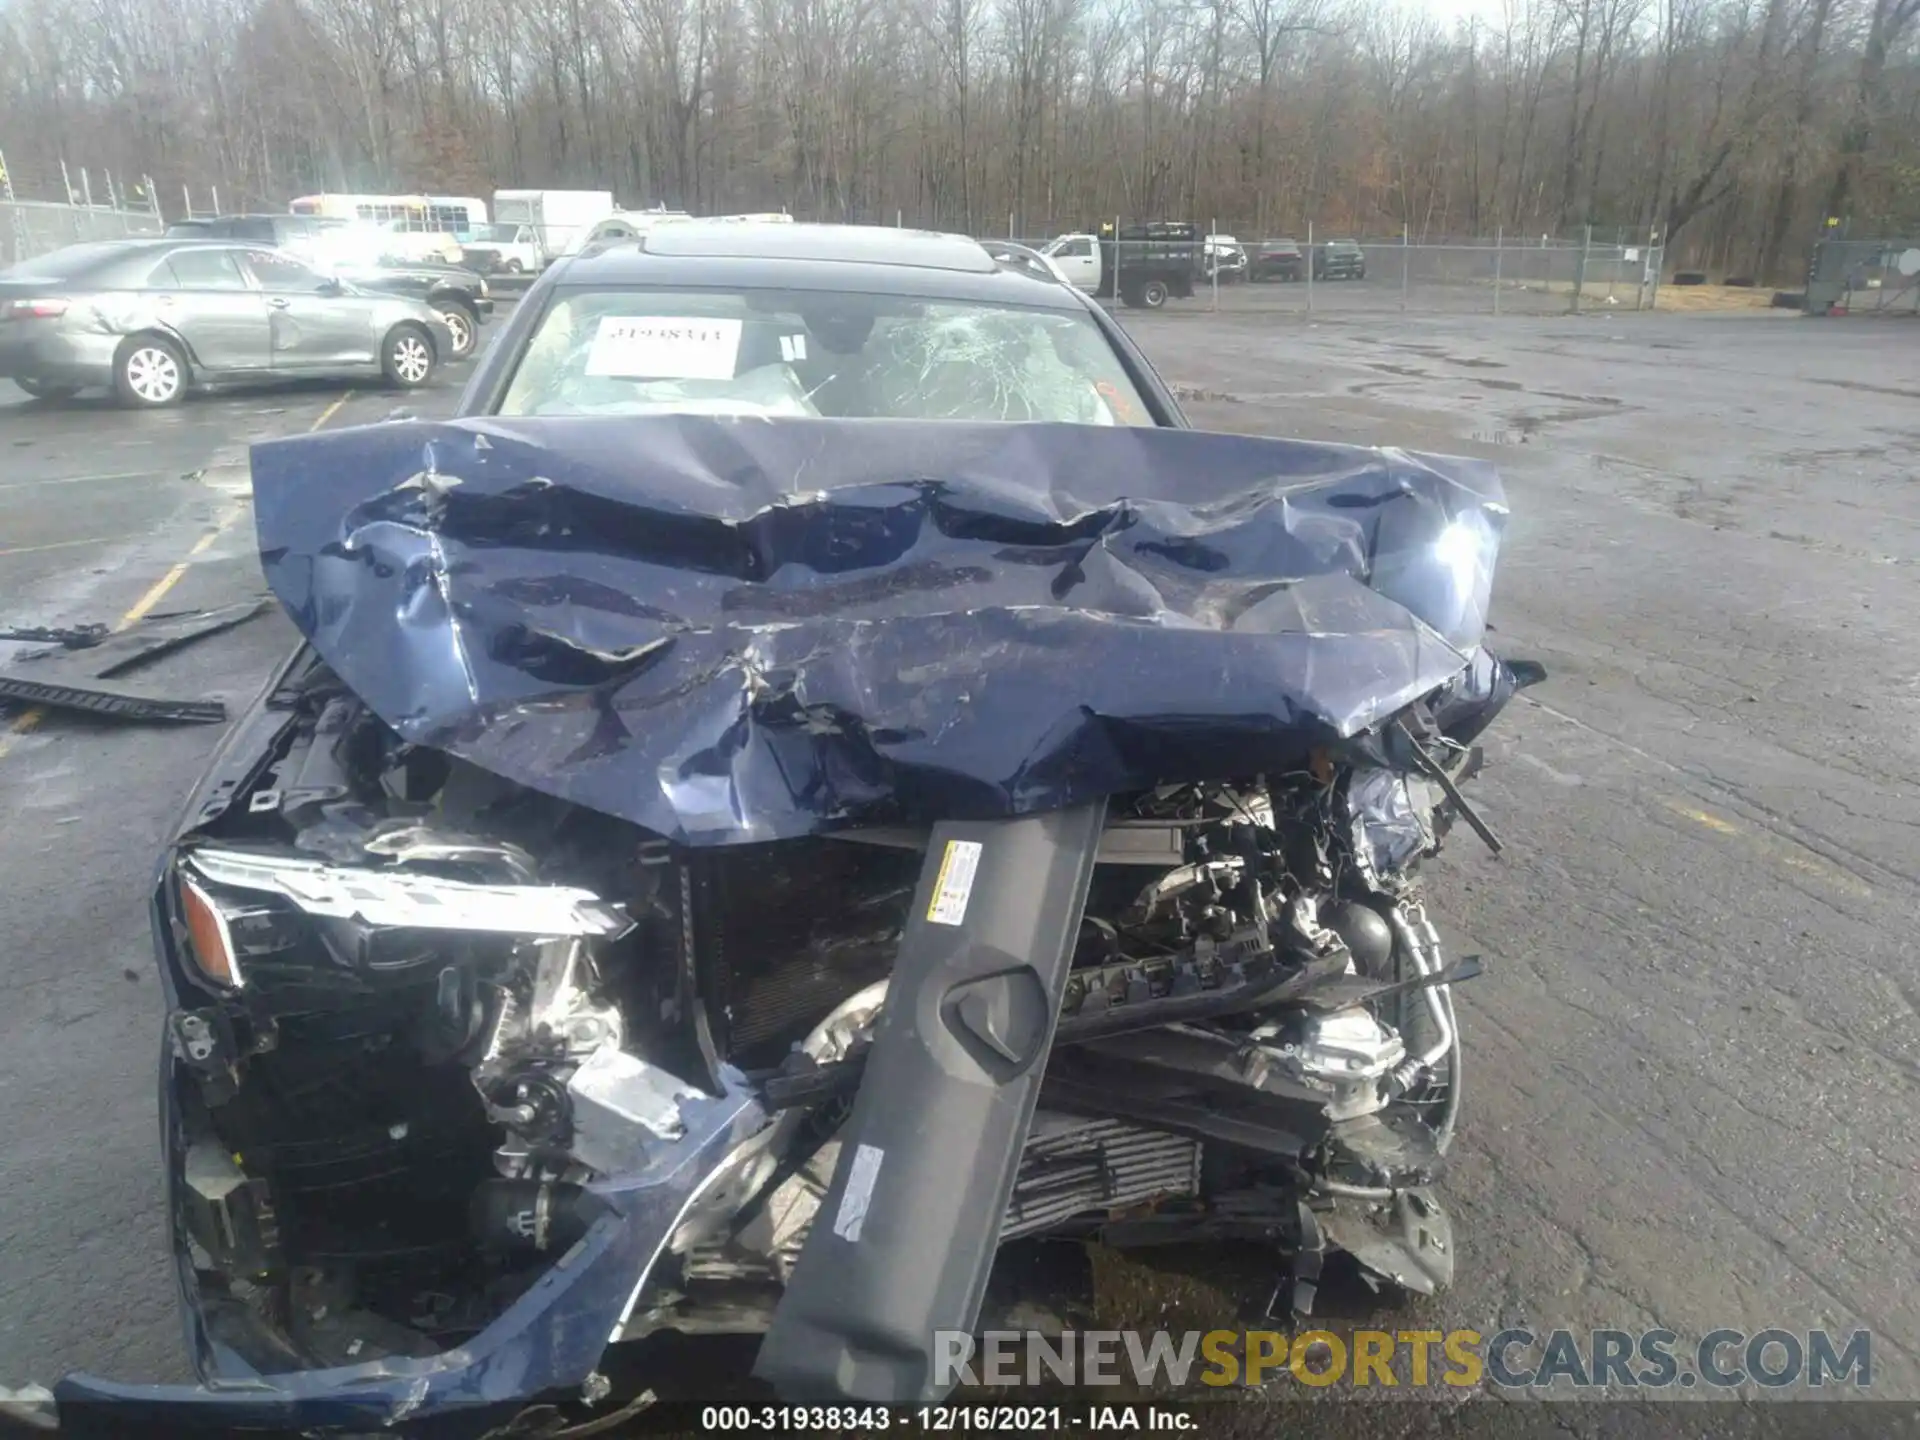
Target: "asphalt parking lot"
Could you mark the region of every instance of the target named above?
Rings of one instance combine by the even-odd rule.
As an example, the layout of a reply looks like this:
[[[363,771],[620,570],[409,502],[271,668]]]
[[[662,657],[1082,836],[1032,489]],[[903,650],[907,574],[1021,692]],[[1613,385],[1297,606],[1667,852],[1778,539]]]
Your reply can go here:
[[[1910,325],[1768,316],[1314,317],[1173,308],[1124,319],[1202,426],[1489,456],[1502,464],[1514,513],[1493,607],[1502,647],[1545,662],[1553,677],[1502,717],[1476,797],[1509,849],[1496,861],[1460,833],[1435,871],[1438,918],[1454,952],[1482,954],[1489,973],[1462,990],[1469,1093],[1452,1180],[1460,1282],[1451,1294],[1383,1317],[1402,1328],[1870,1329],[1876,1396],[1920,1400],[1920,1108],[1920,978],[1910,948],[1920,884],[1919,408]],[[152,1101],[158,1014],[142,911],[153,854],[219,727],[138,728],[0,715],[0,930],[11,942],[12,1001],[0,1017],[10,1132],[0,1186],[0,1384],[84,1368],[130,1379],[181,1376],[179,1333],[163,1250]],[[399,402],[379,389],[322,388],[223,396],[154,415],[33,403],[0,382],[0,625],[75,623],[223,603],[257,593],[244,458],[251,439],[377,419]],[[184,652],[154,671],[176,688],[243,706],[292,636],[276,615]],[[1104,1282],[1108,1320],[1210,1326],[1221,1285],[1140,1271]],[[463,374],[405,402],[422,414],[445,413]]]
[[[0,1055],[19,1107],[0,1173],[0,1291],[17,1299],[0,1307],[0,1385],[46,1379],[77,1366],[125,1376],[188,1379],[162,1229],[154,1091],[159,1009],[143,910],[157,848],[220,736],[221,726],[127,728],[0,705],[0,890],[0,933],[8,937],[16,1000],[0,1013]],[[450,412],[469,367],[450,368],[428,389],[401,396],[372,384],[323,383],[194,398],[166,412],[125,413],[103,399],[41,404],[0,380],[0,627],[100,623],[228,604],[263,593],[252,534],[246,447],[256,439],[379,420],[403,404],[423,415]],[[169,694],[223,699],[232,714],[244,707],[293,643],[293,628],[276,612],[142,671],[140,684]],[[0,642],[0,666],[25,648]]]

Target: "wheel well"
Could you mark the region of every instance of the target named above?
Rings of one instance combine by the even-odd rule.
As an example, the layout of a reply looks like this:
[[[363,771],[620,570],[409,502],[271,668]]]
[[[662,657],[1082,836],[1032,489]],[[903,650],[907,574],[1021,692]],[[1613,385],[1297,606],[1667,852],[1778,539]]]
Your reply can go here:
[[[181,356],[189,380],[196,365],[190,346],[179,336],[160,327],[148,327],[125,336],[115,350],[114,363],[117,371],[130,348],[138,342],[155,340],[163,342]]]
[[[477,309],[471,297],[462,291],[446,290],[429,297],[429,303],[436,308],[442,308],[451,305],[456,305],[477,319]]]

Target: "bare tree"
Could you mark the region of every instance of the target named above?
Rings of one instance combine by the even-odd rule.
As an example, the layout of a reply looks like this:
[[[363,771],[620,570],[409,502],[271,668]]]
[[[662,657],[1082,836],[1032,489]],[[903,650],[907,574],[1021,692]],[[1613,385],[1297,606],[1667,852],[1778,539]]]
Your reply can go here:
[[[1102,217],[1211,219],[1255,236],[1319,224],[1359,230],[1569,232],[1586,223],[1663,236],[1679,252],[1789,274],[1828,214],[1866,227],[1920,222],[1920,69],[1913,47],[1920,0],[1505,0],[1500,18],[1443,31],[1414,0],[558,0],[532,7],[501,0],[8,0],[0,9],[0,139],[17,182],[56,195],[61,161],[159,180],[162,199],[217,185],[226,203],[276,207],[309,190],[597,185],[638,204],[667,199],[698,208],[788,208],[808,218],[912,221],[971,230],[1087,225]]]

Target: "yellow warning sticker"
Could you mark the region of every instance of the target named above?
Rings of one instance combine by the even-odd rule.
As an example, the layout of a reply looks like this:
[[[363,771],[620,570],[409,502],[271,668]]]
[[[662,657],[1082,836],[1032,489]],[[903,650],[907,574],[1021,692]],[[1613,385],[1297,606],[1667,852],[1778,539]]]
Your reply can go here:
[[[930,923],[954,926],[962,925],[984,847],[978,842],[954,840],[947,842],[927,918]]]

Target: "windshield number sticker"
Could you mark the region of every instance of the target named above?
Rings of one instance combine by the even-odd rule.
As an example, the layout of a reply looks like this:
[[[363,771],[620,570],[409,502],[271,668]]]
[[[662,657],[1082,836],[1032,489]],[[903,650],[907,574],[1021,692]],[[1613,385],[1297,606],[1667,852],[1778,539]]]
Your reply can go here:
[[[740,319],[672,317],[607,317],[601,319],[586,364],[586,375],[641,380],[726,380],[734,377],[744,324]]]
[[[955,840],[947,842],[927,918],[930,923],[952,926],[962,925],[984,848],[981,843]]]

